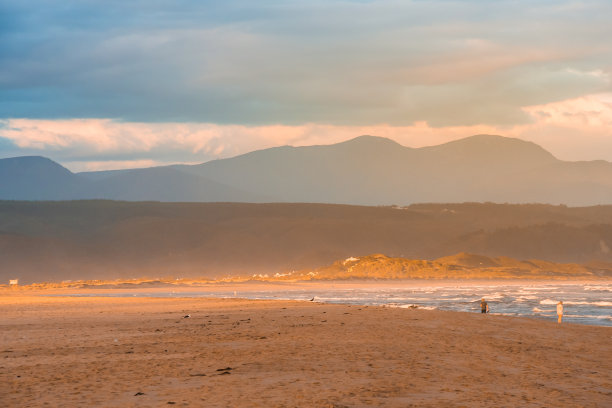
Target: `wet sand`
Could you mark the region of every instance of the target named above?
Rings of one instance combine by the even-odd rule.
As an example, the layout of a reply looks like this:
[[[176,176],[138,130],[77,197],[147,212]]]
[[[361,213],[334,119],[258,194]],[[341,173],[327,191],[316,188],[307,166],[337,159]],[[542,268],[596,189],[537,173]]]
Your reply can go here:
[[[325,305],[314,302],[261,301],[237,299],[95,298],[44,297],[16,293],[0,296],[0,405],[9,407],[76,406],[124,407],[143,406],[272,407],[518,407],[612,407],[612,328],[562,324],[533,319],[450,312],[341,305]]]

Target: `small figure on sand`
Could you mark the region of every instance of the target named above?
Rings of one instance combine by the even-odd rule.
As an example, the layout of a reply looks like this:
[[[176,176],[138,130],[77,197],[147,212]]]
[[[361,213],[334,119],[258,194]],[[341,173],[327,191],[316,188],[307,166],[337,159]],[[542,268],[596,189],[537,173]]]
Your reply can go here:
[[[481,309],[481,313],[489,313],[489,308],[488,304],[483,297],[480,303]]]
[[[556,307],[558,318],[558,322],[559,324],[562,323],[563,311],[563,302],[561,301],[560,300],[557,304],[557,309]]]

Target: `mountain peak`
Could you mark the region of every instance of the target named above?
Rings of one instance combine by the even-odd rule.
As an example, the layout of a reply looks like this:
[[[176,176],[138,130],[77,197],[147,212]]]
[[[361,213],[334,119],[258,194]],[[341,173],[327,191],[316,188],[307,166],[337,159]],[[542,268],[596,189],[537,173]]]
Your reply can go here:
[[[362,135],[337,144],[344,145],[350,144],[353,145],[368,145],[377,146],[386,145],[401,146],[400,144],[391,139],[379,136],[366,135]]]
[[[0,159],[0,198],[14,200],[52,200],[73,198],[72,193],[80,187],[80,178],[61,165],[48,158],[39,156],[25,156],[4,159]]]
[[[47,162],[57,163],[52,160],[46,157],[37,155],[31,155],[29,156],[25,155],[27,156],[22,156],[12,157],[0,159],[0,161],[5,162],[27,162],[31,163],[38,162]]]
[[[497,143],[515,143],[522,144],[537,145],[532,142],[517,138],[506,136],[491,134],[477,134],[459,140],[470,141],[477,143],[488,143],[492,144]]]
[[[535,143],[528,141],[516,138],[498,135],[486,134],[479,134],[467,137],[436,146],[436,147],[449,146],[465,146],[471,148],[478,146],[487,146],[491,148],[513,146],[522,146],[526,148],[533,148],[549,153],[544,149]]]
[[[51,171],[57,173],[68,174],[72,174],[70,171],[58,163],[46,157],[40,156],[22,156],[18,157],[0,159],[0,170],[5,171],[17,171],[23,173],[28,173],[44,171]]]
[[[552,154],[540,146],[532,142],[516,138],[486,134],[476,135],[434,146],[423,148],[430,151],[443,154],[447,156],[461,157],[471,159],[491,159],[496,160],[501,157],[515,159],[520,157],[523,162],[532,162],[549,163],[557,160]]]

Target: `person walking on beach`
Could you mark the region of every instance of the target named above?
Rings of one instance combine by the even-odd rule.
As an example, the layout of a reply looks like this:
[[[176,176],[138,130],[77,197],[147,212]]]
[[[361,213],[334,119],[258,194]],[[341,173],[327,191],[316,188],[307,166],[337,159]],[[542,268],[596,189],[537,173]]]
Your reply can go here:
[[[481,313],[489,313],[489,308],[488,304],[483,297],[480,304],[481,308]]]
[[[562,321],[563,313],[563,302],[561,301],[559,301],[557,305],[557,309],[558,321],[559,325]]]

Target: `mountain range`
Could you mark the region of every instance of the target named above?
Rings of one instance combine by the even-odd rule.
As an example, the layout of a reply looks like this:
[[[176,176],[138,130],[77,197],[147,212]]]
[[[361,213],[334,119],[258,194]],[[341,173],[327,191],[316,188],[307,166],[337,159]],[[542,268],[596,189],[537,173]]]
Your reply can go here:
[[[176,165],[137,169],[74,173],[48,158],[33,156],[0,159],[0,200],[53,200],[104,199],[134,201],[193,202],[289,202],[332,203],[364,205],[405,205],[421,202],[478,202],[523,203],[532,202],[573,205],[592,205],[612,203],[612,163],[604,161],[569,162],[560,160],[536,144],[517,139],[491,135],[478,135],[436,146],[409,148],[383,137],[363,136],[333,145],[297,147],[283,146],[256,151],[231,158],[215,160],[196,165]]]

